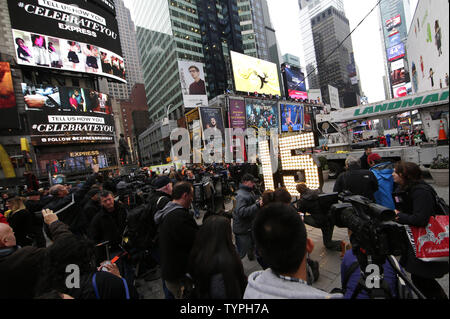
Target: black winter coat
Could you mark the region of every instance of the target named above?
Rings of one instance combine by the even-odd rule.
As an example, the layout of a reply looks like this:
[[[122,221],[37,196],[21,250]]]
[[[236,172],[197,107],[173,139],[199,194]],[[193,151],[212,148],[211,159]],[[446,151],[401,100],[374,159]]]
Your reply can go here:
[[[17,246],[10,248],[0,248],[0,299],[30,299],[34,297],[34,290],[37,283],[47,250],[52,248],[38,248],[30,246],[19,248]],[[59,220],[50,225],[49,229],[55,241],[63,237],[71,234],[67,226]]]
[[[14,232],[16,239],[16,244],[23,247],[28,246],[33,244],[33,239],[35,236],[35,232],[33,227],[34,217],[32,213],[25,209],[14,212],[8,213],[7,221]]]
[[[377,179],[374,174],[370,171],[365,169],[354,168],[350,168],[347,172],[340,174],[334,186],[333,191],[340,193],[344,191],[349,191],[355,195],[360,195],[374,201],[374,194],[378,189],[378,183]]]
[[[308,190],[303,194],[302,194],[297,204],[298,211],[305,213],[309,213],[317,224],[321,226],[327,226],[329,222],[328,216],[328,212],[322,211],[319,204],[319,197],[320,191],[316,190]]]
[[[188,269],[189,256],[197,233],[198,227],[192,215],[187,209],[181,208],[177,208],[167,214],[159,228],[159,243],[161,262],[162,279],[163,278],[168,281],[175,281],[184,277]]]
[[[91,199],[89,199],[84,206],[84,209],[83,209],[86,220],[89,226],[91,222],[98,212],[99,213],[101,210],[101,206],[99,202],[100,201],[95,201]]]
[[[87,180],[80,188],[62,198],[58,197],[54,197],[53,200],[44,207],[50,209],[56,213],[62,209],[64,209],[58,215],[59,220],[63,222],[68,225],[71,231],[75,234],[85,234],[88,226],[87,222],[83,213],[82,200],[83,202],[84,197],[96,180],[98,174],[92,174]]]
[[[403,194],[402,198],[403,200],[400,209],[401,213],[398,214],[398,222],[401,224],[422,227],[426,227],[431,216],[435,215],[437,211],[437,207],[432,188],[433,187],[422,181],[407,188],[403,191],[399,187],[395,192],[395,194]],[[449,262],[424,262],[416,258],[414,252],[405,235],[406,249],[407,247],[405,254],[401,257],[400,264],[409,272],[427,278],[440,278],[449,272]]]

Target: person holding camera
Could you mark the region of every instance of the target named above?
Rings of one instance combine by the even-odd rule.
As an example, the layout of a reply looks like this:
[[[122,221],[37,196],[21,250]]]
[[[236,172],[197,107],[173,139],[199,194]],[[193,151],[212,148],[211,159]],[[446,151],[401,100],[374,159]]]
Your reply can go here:
[[[261,207],[261,201],[257,199],[256,195],[254,194],[255,182],[254,176],[250,174],[245,174],[242,178],[241,183],[236,198],[236,206],[233,212],[233,232],[235,236],[237,249],[241,259],[248,255],[249,260],[255,260],[254,245],[251,230],[252,223],[257,213]]]
[[[435,190],[429,185],[423,181],[421,169],[417,164],[409,162],[396,162],[393,175],[395,183],[399,185],[394,194],[394,198],[396,198],[397,214],[396,221],[401,224],[419,227],[427,227],[430,217],[439,214],[435,196]],[[412,283],[429,299],[448,299],[448,297],[435,278],[440,278],[449,272],[449,262],[424,262],[415,257],[415,254],[410,244],[406,242],[407,248],[406,253],[402,255],[400,263],[411,275]]]

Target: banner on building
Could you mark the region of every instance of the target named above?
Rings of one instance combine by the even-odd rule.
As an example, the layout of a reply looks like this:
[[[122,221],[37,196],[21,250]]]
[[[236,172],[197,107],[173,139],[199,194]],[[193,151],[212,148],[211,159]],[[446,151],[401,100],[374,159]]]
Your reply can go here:
[[[246,116],[245,101],[242,99],[234,99],[230,98],[229,101],[229,110],[228,114],[229,118],[229,127],[235,129],[239,128],[243,130],[247,129],[246,128]]]
[[[13,84],[11,71],[9,63],[5,62],[0,62],[0,125],[0,129],[16,129],[20,128],[20,124],[15,95]]]
[[[183,97],[184,105],[186,109],[190,109],[198,107],[208,106],[208,100],[206,88],[204,69],[202,63],[191,61],[178,61],[179,74],[180,78],[181,86]]]

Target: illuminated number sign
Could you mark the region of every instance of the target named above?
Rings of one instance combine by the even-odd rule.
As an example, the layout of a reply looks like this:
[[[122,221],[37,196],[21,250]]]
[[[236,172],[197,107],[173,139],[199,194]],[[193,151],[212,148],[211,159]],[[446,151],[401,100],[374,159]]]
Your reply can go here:
[[[306,133],[292,136],[280,138],[279,144],[283,177],[284,185],[292,196],[300,196],[296,189],[296,184],[294,174],[299,171],[304,171],[304,174],[308,188],[313,189],[317,189],[320,187],[319,174],[319,170],[311,154],[307,154],[297,155],[293,154],[295,150],[309,148],[315,146],[314,135],[313,133]],[[263,173],[266,189],[267,190],[274,190],[274,184],[268,141],[263,141],[259,143],[260,149],[261,161],[263,168]]]

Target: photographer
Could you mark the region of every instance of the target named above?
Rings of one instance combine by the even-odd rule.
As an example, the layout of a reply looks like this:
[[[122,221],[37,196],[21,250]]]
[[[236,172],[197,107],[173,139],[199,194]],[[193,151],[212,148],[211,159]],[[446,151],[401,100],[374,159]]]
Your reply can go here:
[[[423,227],[427,226],[430,217],[434,215],[439,214],[435,197],[435,192],[432,187],[423,181],[420,167],[414,163],[406,162],[398,162],[395,166],[393,176],[395,181],[399,186],[395,193],[395,197],[402,202],[396,201],[400,209],[396,211],[397,216],[396,218],[397,222],[404,225],[409,225],[419,227]],[[416,258],[412,246],[408,244],[407,252],[402,257],[400,262],[411,275],[412,282],[428,299],[448,299],[446,294],[435,278],[440,278],[449,272],[449,262],[424,262]]]
[[[257,199],[256,195],[254,194],[255,182],[255,178],[250,174],[245,174],[242,178],[242,182],[237,193],[236,200],[236,207],[233,213],[233,232],[235,235],[237,249],[241,259],[248,255],[249,260],[254,260],[255,257],[254,252],[254,244],[251,231],[252,223],[261,206],[261,201]]]
[[[320,228],[322,232],[323,243],[326,248],[331,250],[340,251],[343,255],[345,252],[345,247],[346,243],[343,241],[333,241],[332,238],[334,229],[334,225],[328,216],[328,211],[322,211],[318,199],[319,191],[309,189],[305,183],[300,183],[295,187],[301,196],[297,204],[297,208],[299,212],[311,214],[304,216],[304,223],[316,228]]]

